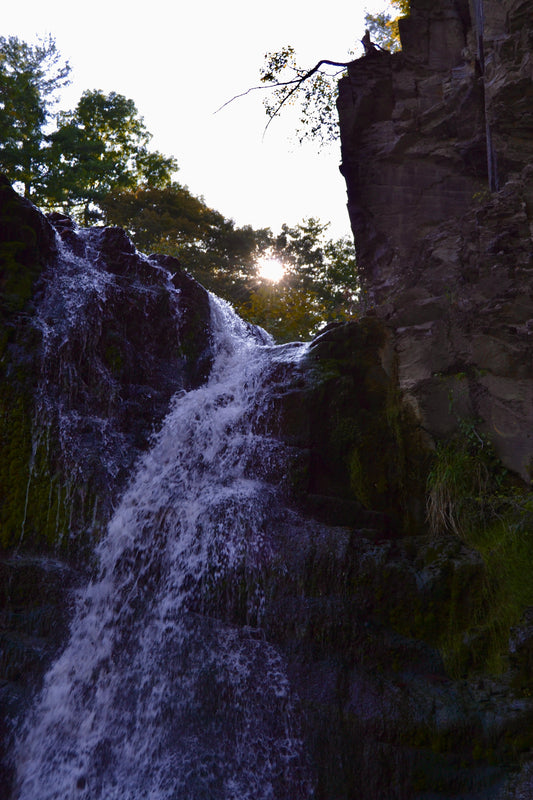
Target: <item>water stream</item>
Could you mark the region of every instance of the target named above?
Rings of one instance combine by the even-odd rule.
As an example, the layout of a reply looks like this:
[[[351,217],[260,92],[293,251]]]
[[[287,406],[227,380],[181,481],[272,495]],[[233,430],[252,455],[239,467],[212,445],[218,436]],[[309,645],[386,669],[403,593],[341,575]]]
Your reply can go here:
[[[263,598],[260,567],[270,557],[270,521],[280,505],[277,488],[285,473],[283,445],[270,436],[264,422],[274,372],[300,359],[304,346],[276,347],[238,319],[224,302],[211,298],[214,363],[208,382],[197,390],[177,395],[151,450],[141,460],[97,552],[99,566],[96,577],[78,596],[68,644],[45,678],[43,688],[17,745],[14,799],[21,800],[281,800],[303,800],[314,796],[300,730],[297,699],[292,694],[282,656],[260,633]]]

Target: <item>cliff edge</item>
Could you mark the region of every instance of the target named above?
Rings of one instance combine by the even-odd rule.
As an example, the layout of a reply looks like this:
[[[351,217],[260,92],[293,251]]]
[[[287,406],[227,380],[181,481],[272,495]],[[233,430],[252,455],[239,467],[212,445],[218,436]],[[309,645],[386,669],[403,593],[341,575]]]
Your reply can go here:
[[[411,15],[400,22],[402,51],[394,54],[376,53],[353,62],[340,83],[339,108],[342,148],[342,169],[347,185],[349,214],[356,244],[365,307],[393,330],[401,389],[434,441],[449,435],[461,419],[477,418],[505,464],[529,483],[533,461],[533,370],[531,340],[533,324],[533,5],[524,0],[411,0]]]

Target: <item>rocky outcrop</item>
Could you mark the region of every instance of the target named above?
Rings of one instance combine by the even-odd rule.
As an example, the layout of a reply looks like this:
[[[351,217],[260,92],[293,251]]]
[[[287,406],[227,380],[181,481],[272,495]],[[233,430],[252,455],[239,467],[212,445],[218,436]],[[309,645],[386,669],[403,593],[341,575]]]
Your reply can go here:
[[[70,611],[70,590],[80,582],[80,574],[91,560],[97,542],[137,457],[147,446],[176,391],[201,384],[210,368],[209,307],[207,292],[180,269],[176,259],[138,254],[122,230],[101,228],[80,232],[68,218],[53,214],[47,218],[12,190],[8,182],[0,178],[0,715],[0,798],[9,797],[10,772],[5,758],[15,723],[64,638]]]
[[[349,212],[355,239],[366,307],[381,318],[393,331],[400,385],[426,430],[437,440],[453,431],[459,418],[480,417],[505,464],[529,482],[533,451],[533,365],[531,361],[531,338],[533,327],[532,257],[533,205],[533,9],[527,0],[411,0],[411,15],[401,22],[402,53],[376,53],[353,62],[340,83],[339,108],[342,143],[342,170],[347,182]]]
[[[174,392],[199,385],[209,371],[209,306],[207,292],[179,268],[178,260],[162,256],[145,257],[137,252],[122,230],[113,227],[78,231],[69,219],[52,213],[47,219],[3,181],[0,185],[0,310],[2,314],[0,457],[0,541],[4,548],[35,546],[75,557],[94,546],[94,539],[104,525],[133,464],[167,410]]]
[[[530,572],[533,562],[528,505],[506,522],[506,491],[511,505],[521,503],[515,486],[499,483],[497,520],[476,516],[480,498],[457,498],[457,505],[471,502],[479,529],[468,533],[430,530],[426,520],[427,474],[436,460],[414,412],[398,390],[393,329],[375,315],[326,329],[311,345],[298,370],[281,382],[273,399],[274,432],[293,448],[290,494],[307,519],[304,525],[272,516],[273,555],[261,567],[261,581],[265,588],[263,632],[282,650],[305,713],[305,732],[317,779],[317,797],[326,800],[397,798],[401,800],[477,800],[510,798],[511,781],[533,745],[533,707],[530,670],[532,649]],[[232,623],[246,624],[243,613],[246,579],[222,587]],[[457,468],[459,482],[465,469],[484,469],[488,443],[473,433],[479,450],[445,469]]]

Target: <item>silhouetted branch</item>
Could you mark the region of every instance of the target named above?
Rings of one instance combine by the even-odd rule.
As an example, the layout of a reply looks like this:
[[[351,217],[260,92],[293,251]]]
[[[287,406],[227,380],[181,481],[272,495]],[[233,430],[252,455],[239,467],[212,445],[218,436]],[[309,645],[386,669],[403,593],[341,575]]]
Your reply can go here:
[[[263,138],[270,124],[279,113],[282,107],[289,98],[299,89],[302,84],[318,71],[321,66],[325,64],[330,66],[347,67],[352,62],[340,62],[324,59],[317,63],[314,67],[301,76],[289,81],[272,83],[271,84],[252,87],[245,91],[236,95],[219,107],[214,113],[217,113],[235,100],[247,95],[253,91],[261,89],[269,89],[293,85],[293,87],[283,98],[270,116],[270,118],[264,130],[263,134]]]

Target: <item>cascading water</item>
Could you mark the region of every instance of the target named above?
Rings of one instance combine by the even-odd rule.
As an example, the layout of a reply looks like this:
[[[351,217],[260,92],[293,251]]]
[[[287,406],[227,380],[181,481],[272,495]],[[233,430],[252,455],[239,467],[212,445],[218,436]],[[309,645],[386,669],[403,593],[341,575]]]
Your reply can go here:
[[[99,575],[78,596],[68,644],[45,678],[43,689],[15,749],[15,800],[119,800],[277,800],[312,798],[313,791],[300,731],[297,708],[280,654],[259,633],[262,610],[261,567],[272,549],[269,527],[279,505],[275,482],[283,479],[284,447],[264,431],[263,416],[269,401],[269,385],[280,365],[297,361],[303,350],[298,346],[276,348],[239,320],[224,303],[212,298],[214,364],[208,383],[195,391],[179,393],[150,451],[143,457],[98,549]]]

